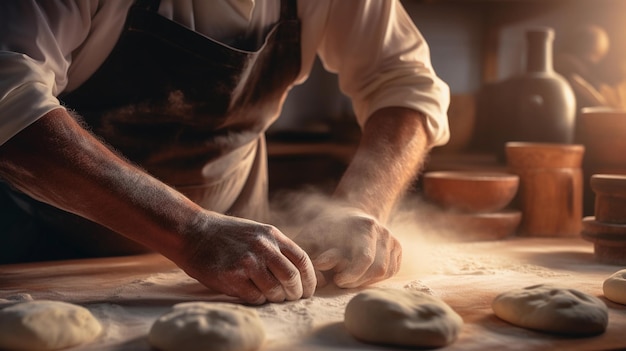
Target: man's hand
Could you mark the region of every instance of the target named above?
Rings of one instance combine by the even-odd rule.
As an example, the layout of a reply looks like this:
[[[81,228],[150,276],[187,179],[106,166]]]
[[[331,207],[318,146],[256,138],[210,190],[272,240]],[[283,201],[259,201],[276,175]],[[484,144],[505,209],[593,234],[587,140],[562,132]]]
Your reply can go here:
[[[350,288],[373,283],[393,276],[399,270],[401,258],[401,246],[384,225],[396,202],[403,194],[417,174],[429,149],[429,137],[426,131],[426,118],[424,114],[407,108],[390,107],[377,110],[366,122],[357,151],[333,194],[332,199],[340,207],[331,206],[321,211],[319,216],[293,239],[309,254],[317,271],[332,276],[332,280],[340,287]],[[318,273],[318,285],[325,284],[325,279]]]
[[[60,108],[50,112],[0,147],[0,178],[31,197],[91,220],[168,257],[192,276],[208,287],[251,303],[291,300],[312,296],[316,282],[313,267],[306,253],[274,227],[204,210],[181,194],[120,157],[85,130],[64,109]]]
[[[372,217],[357,209],[327,210],[302,230],[294,240],[310,255],[318,277],[318,286],[326,285],[326,277],[331,278],[336,285],[343,288],[351,288],[371,284],[388,278],[397,273],[400,267],[402,249],[399,243],[382,224]]]
[[[275,227],[247,220],[215,214],[209,216],[197,225],[176,263],[188,274],[213,290],[237,297],[251,304],[261,304],[267,302],[279,302],[309,297],[313,294],[316,286],[315,272],[309,258],[305,252]]]

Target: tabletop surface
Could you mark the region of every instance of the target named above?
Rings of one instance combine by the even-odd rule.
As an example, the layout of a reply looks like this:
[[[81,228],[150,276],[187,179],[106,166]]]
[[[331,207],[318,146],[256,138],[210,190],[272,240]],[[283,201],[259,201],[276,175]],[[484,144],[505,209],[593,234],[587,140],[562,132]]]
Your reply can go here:
[[[498,241],[466,242],[438,242],[403,237],[404,256],[403,267],[397,276],[375,286],[424,291],[441,298],[463,317],[464,325],[457,342],[441,350],[484,350],[491,349],[514,350],[571,350],[626,349],[626,307],[606,300],[602,293],[602,283],[608,276],[624,267],[601,264],[594,260],[593,245],[579,238],[514,238]],[[0,308],[18,301],[48,299],[77,303],[88,308],[104,325],[104,332],[95,342],[75,348],[82,350],[151,350],[145,338],[152,323],[175,303],[189,301],[235,301],[231,298],[210,291],[186,275],[171,262],[156,254],[139,256],[50,262],[0,266]],[[496,295],[502,292],[540,283],[550,283],[577,289],[603,299],[609,308],[609,325],[605,333],[592,337],[566,337],[518,328],[497,318],[491,310],[491,302]],[[342,325],[345,305],[360,289],[348,290],[329,287],[320,288],[312,298],[279,304],[267,304],[256,308],[265,326],[267,337],[263,350],[393,350],[393,347],[368,345],[354,340]]]

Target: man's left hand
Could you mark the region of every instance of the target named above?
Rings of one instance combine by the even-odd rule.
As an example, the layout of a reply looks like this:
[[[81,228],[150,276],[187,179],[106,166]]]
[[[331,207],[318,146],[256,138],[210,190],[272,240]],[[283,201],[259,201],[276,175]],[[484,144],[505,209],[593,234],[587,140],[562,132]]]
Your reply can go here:
[[[386,279],[396,274],[400,268],[402,248],[399,242],[391,234],[389,230],[376,219],[360,210],[352,209],[327,210],[303,229],[294,239],[309,255],[317,274],[318,286],[326,285],[326,279],[330,277],[337,286],[344,288],[352,288],[370,284]]]

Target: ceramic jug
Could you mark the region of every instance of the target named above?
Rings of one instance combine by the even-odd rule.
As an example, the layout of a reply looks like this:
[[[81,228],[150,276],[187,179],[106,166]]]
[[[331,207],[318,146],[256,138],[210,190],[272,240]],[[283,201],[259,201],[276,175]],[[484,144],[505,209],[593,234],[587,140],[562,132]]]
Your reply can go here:
[[[485,85],[478,95],[477,127],[476,144],[480,148],[504,156],[504,143],[511,141],[572,143],[574,138],[576,111],[575,95],[571,87],[564,77],[553,70],[553,51],[554,29],[542,27],[526,31],[526,57],[525,70],[520,74],[500,82]]]

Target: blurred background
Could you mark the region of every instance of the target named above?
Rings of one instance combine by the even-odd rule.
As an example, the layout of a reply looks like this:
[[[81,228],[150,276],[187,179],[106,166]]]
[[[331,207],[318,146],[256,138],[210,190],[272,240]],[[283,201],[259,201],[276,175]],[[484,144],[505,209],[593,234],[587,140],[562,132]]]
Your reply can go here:
[[[481,129],[481,110],[478,105],[478,97],[488,84],[505,80],[524,72],[527,47],[525,31],[538,26],[552,28],[554,32],[553,51],[554,65],[558,72],[562,58],[570,56],[585,61],[585,55],[595,55],[593,71],[586,77],[603,97],[603,103],[590,103],[620,110],[623,103],[621,96],[626,58],[626,1],[622,0],[400,0],[430,45],[432,61],[436,71],[450,86],[452,95],[449,116],[452,137],[448,144],[434,149],[426,168],[430,170],[474,167],[499,168],[503,161],[496,156],[501,150],[486,149],[480,145],[483,138]],[[359,132],[354,120],[349,100],[338,91],[336,77],[324,71],[318,62],[310,78],[304,85],[296,87],[289,96],[281,117],[268,133],[270,157],[270,186],[272,192],[300,187],[307,184],[328,185],[341,174],[355,147]],[[583,106],[580,102],[577,106],[577,116]],[[507,119],[506,114],[497,117]]]

